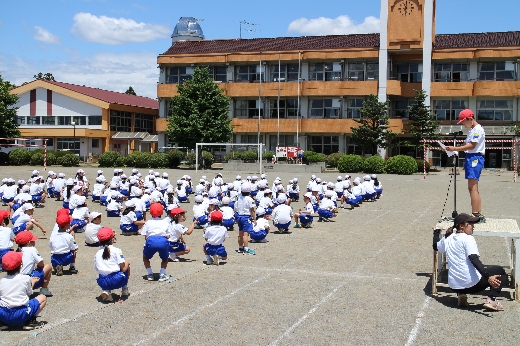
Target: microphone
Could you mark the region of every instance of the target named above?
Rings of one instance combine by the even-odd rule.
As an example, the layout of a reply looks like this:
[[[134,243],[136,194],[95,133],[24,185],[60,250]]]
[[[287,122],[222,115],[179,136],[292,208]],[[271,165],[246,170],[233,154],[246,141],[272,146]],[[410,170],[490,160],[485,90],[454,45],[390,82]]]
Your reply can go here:
[[[456,131],[458,132],[446,133],[446,135],[451,136],[462,136],[463,134],[463,132],[461,131]]]

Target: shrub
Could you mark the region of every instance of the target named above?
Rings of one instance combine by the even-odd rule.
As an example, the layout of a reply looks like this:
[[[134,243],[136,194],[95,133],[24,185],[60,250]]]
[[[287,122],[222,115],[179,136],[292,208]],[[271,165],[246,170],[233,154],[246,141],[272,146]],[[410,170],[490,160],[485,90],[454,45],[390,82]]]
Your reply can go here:
[[[54,151],[50,151],[48,152],[47,153],[47,165],[49,166],[56,165],[57,163],[57,159],[56,155]]]
[[[0,165],[5,166],[5,165],[9,165],[9,154],[4,152],[0,152]]]
[[[378,174],[380,174],[384,172],[385,168],[385,163],[384,159],[379,156],[375,155],[368,158],[363,161],[363,172],[373,174],[373,173]]]
[[[116,160],[113,166],[114,167],[125,167],[125,157],[121,156],[119,156]]]
[[[155,153],[151,155],[151,156],[149,164],[149,167],[154,168],[169,168],[171,163],[170,156],[166,153]]]
[[[56,158],[59,158],[69,154],[71,154],[71,152],[66,150],[60,150],[62,151],[57,151],[55,152]]]
[[[57,159],[57,163],[62,166],[67,167],[79,166],[80,159],[79,156],[75,155],[76,154],[68,153],[70,154],[61,157]]]
[[[151,163],[152,158],[152,154],[148,152],[135,152],[128,156],[134,156],[135,158],[135,165],[132,167],[141,168],[149,168]]]
[[[269,151],[270,152],[266,152],[262,154],[262,158],[268,161],[271,161],[272,159],[275,155],[274,153]]]
[[[417,172],[417,162],[413,157],[405,155],[398,155],[393,157],[392,157],[386,161],[385,168],[386,173],[390,174],[409,175],[413,174],[413,173]]]
[[[231,151],[224,156],[224,160],[226,161],[233,160],[241,160],[242,158],[242,152],[235,151]]]
[[[334,153],[327,156],[326,161],[326,162],[328,166],[333,168],[337,168],[339,159],[345,155],[346,154],[342,153],[336,152],[338,153]]]
[[[303,159],[307,161],[308,162],[325,162],[326,156],[326,155],[318,153],[311,151],[305,151],[303,154]]]
[[[44,162],[44,154],[39,152],[38,152],[31,154],[30,165],[35,166],[43,166]]]
[[[202,151],[203,167],[207,169],[208,168],[210,168],[214,161],[214,157],[213,156],[210,152],[206,151]]]
[[[23,148],[17,148],[9,152],[9,163],[16,166],[27,165],[30,163],[31,157],[31,152]]]
[[[192,152],[191,152],[186,155],[186,160],[187,160],[189,165],[194,165],[195,163],[196,157],[196,153]]]
[[[348,173],[346,172],[355,173],[363,171],[363,159],[360,155],[348,154],[350,155],[345,155],[341,157],[338,161],[338,167],[337,165],[338,170],[342,173]]]
[[[103,153],[98,157],[98,162],[100,167],[110,167],[123,166],[121,165],[117,165],[116,163],[119,158],[121,158],[121,156],[119,152],[112,151],[108,151]]]
[[[241,153],[241,159],[245,161],[248,160],[257,160],[258,156],[257,152],[253,151],[245,151]]]
[[[417,172],[423,173],[424,171],[424,160],[418,159],[416,159],[417,163]],[[427,173],[430,172],[430,165],[428,161],[426,161],[426,171]]]
[[[185,160],[185,153],[180,150],[176,149],[172,149],[167,153],[169,160],[169,167],[175,168],[179,166],[182,161]]]

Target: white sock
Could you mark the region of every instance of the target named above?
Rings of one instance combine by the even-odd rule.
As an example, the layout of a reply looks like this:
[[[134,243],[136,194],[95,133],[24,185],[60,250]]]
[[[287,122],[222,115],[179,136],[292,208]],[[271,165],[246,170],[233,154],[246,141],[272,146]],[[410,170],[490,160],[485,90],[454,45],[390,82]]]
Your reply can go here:
[[[148,275],[153,275],[153,272],[151,266],[150,268],[146,268],[146,269],[148,273]]]
[[[161,268],[160,271],[160,275],[165,274],[166,274],[166,268]]]
[[[247,247],[242,248],[245,250],[243,251],[247,251],[250,249]]]
[[[173,252],[168,255],[173,259],[177,258],[177,255]]]
[[[210,255],[206,255],[206,258],[209,263],[210,261],[211,263],[212,259]]]

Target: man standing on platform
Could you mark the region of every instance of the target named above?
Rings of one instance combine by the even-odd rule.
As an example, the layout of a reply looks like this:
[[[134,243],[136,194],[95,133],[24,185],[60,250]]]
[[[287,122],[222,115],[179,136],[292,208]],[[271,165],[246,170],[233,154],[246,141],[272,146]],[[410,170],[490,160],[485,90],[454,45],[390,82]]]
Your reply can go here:
[[[483,128],[474,118],[474,113],[469,109],[465,109],[459,113],[459,120],[457,124],[461,124],[465,127],[469,129],[464,145],[460,146],[447,146],[446,151],[466,151],[464,166],[465,172],[465,177],[468,181],[468,188],[470,196],[473,217],[479,217],[479,222],[485,222],[485,216],[481,213],[482,205],[481,198],[479,194],[478,183],[484,165],[485,145],[485,133]]]

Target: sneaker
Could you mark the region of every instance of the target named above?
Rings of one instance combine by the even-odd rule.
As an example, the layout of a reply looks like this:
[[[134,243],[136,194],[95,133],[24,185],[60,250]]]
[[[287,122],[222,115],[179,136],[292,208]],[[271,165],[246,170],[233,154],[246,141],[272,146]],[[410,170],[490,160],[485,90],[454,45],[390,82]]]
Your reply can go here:
[[[170,256],[169,255],[169,260],[173,262],[179,262],[179,260],[177,256],[174,257]]]
[[[62,276],[63,274],[63,267],[62,265],[58,265],[55,267],[56,275],[57,276]]]
[[[111,291],[103,291],[101,295],[101,299],[102,298],[104,302],[113,302],[113,299]]]
[[[121,295],[124,296],[128,296],[130,295],[128,287],[124,287],[123,286]]]
[[[9,329],[9,326],[4,324],[1,322],[0,323],[0,331],[3,331]]]
[[[147,276],[147,280],[150,281],[154,281],[154,275],[152,274],[148,274]]]
[[[240,247],[239,249],[235,251],[238,253],[244,253],[245,252],[243,248],[241,249]]]
[[[295,224],[294,228],[301,228],[301,225],[299,224]]]
[[[24,330],[33,330],[42,326],[43,324],[43,322],[39,322],[37,321],[35,316],[33,316],[27,321],[26,322],[22,328]]]
[[[206,265],[213,265],[214,264],[213,259],[209,260],[206,260]]]
[[[52,294],[48,288],[43,288],[44,287],[40,288],[40,289],[39,293],[44,295],[51,298]]]
[[[166,274],[160,274],[159,279],[158,281],[161,282],[167,281],[170,277],[170,275]]]
[[[498,300],[490,300],[492,299],[488,297],[486,301],[486,303],[484,303],[483,307],[489,310],[498,311],[503,311],[504,309],[503,307]]]
[[[458,307],[468,307],[469,305],[467,299],[467,295],[465,294],[459,294],[458,297]]]
[[[248,248],[247,250],[244,250],[244,253],[252,255],[256,255],[256,251],[252,249]]]
[[[74,266],[70,266],[69,268],[69,272],[72,274],[77,274],[78,272],[78,271]]]
[[[473,213],[471,214],[475,217],[479,217],[479,221],[476,223],[485,223],[486,221],[486,219],[484,215],[480,213]]]
[[[218,266],[219,264],[219,257],[218,255],[214,255],[212,256],[213,264],[214,264]]]

